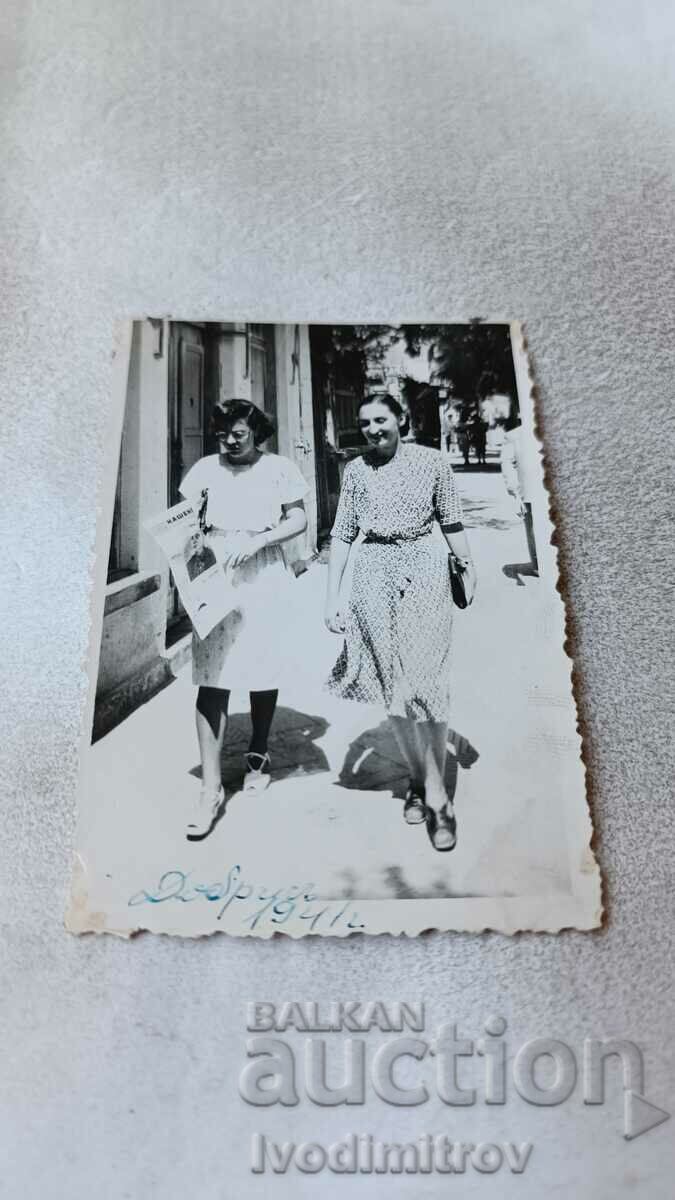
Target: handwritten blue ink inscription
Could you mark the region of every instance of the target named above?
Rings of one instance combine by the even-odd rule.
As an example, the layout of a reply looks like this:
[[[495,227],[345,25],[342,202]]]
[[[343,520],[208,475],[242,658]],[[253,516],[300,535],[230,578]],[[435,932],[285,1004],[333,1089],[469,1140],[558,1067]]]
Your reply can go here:
[[[275,927],[282,926],[294,917],[307,923],[307,931],[312,932],[320,927],[324,931],[342,926],[350,930],[357,930],[365,927],[349,901],[321,901],[315,896],[313,883],[273,889],[249,883],[244,879],[240,865],[233,865],[222,880],[211,883],[194,882],[191,873],[173,869],[163,873],[155,889],[142,889],[129,898],[128,907],[134,907],[146,904],[154,905],[168,902],[189,903],[200,900],[219,905],[215,918],[220,921],[230,908],[237,912],[242,924],[253,930],[269,924]]]

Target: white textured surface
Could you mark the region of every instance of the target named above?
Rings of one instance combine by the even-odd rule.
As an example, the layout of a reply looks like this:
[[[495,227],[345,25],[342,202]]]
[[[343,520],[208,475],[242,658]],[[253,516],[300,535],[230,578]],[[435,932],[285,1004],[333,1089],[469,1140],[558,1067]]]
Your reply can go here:
[[[3,666],[7,674],[0,741],[6,795],[0,843],[3,926],[1,1037],[3,1124],[0,1194],[10,1197],[218,1197],[377,1194],[377,1180],[287,1176],[268,1181],[248,1175],[244,1142],[255,1128],[332,1141],[348,1127],[393,1134],[393,1113],[378,1101],[347,1118],[304,1104],[290,1115],[246,1109],[237,1096],[243,1001],[253,998],[426,997],[433,1020],[455,1016],[473,1033],[491,1010],[509,1017],[514,1044],[543,1032],[578,1045],[583,1035],[625,1034],[645,1048],[648,1097],[667,1108],[675,1102],[672,977],[673,814],[666,787],[672,764],[667,715],[672,704],[671,627],[665,576],[672,443],[674,15],[668,3],[450,3],[445,0],[181,2],[6,1],[2,19],[3,276],[0,339],[3,368]],[[104,453],[112,319],[143,312],[259,319],[451,319],[475,314],[525,318],[541,397],[541,423],[558,523],[599,857],[606,881],[607,924],[599,934],[353,939],[345,943],[75,939],[62,932],[72,835],[95,493]],[[464,1176],[461,1194],[540,1195],[544,1185],[564,1196],[671,1198],[674,1166],[672,1124],[627,1144],[619,1136],[619,1102],[588,1112],[577,1094],[560,1110],[500,1110],[505,1134],[538,1143],[524,1178]],[[443,1178],[402,1178],[386,1182],[395,1196],[444,1196]],[[400,1127],[411,1135],[461,1124],[453,1115],[414,1111]],[[461,1129],[491,1135],[485,1109],[476,1107]]]

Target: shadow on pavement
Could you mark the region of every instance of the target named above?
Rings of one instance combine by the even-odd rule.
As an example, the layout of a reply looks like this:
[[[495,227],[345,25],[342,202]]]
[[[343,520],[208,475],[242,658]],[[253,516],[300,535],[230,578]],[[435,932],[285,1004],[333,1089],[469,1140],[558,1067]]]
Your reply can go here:
[[[502,567],[503,574],[508,578],[514,581],[517,585],[521,587],[525,586],[522,577],[539,578],[539,573],[530,562],[525,563],[517,563],[507,564]]]
[[[407,879],[404,867],[398,864],[393,864],[384,868],[382,874],[382,880],[389,895],[394,898],[406,900],[419,899],[442,899],[450,897],[458,899],[483,898],[485,893],[480,891],[472,892],[464,886],[460,889],[452,886],[449,868],[452,862],[452,855],[444,855],[443,860],[443,872],[423,887],[416,886]],[[380,898],[365,896],[355,871],[345,870],[341,873],[346,882],[340,892],[340,898],[356,901],[371,898]],[[427,840],[423,827],[419,834],[427,843],[430,857],[438,854]],[[516,892],[498,892],[499,895],[516,895]]]
[[[452,461],[452,470],[460,474],[467,473],[499,473],[501,470],[501,461],[490,461],[482,463],[476,462],[471,462],[465,463],[461,461]]]
[[[377,726],[364,731],[350,744],[338,780],[338,785],[349,789],[367,791],[392,791],[395,798],[404,799],[409,781],[409,774],[407,766],[402,759],[387,719]],[[448,796],[452,801],[456,791],[458,766],[468,770],[478,759],[478,753],[468,740],[454,730],[449,730],[445,780]]]
[[[323,717],[307,714],[287,707],[279,706],[276,711],[269,742],[272,775],[274,782],[296,774],[310,775],[330,771],[329,763],[322,749],[314,743],[327,732],[328,723]],[[235,713],[230,715],[221,760],[223,785],[228,790],[239,790],[243,779],[245,765],[244,756],[248,749],[251,735],[251,723],[249,713]],[[190,775],[201,779],[201,767],[197,765],[190,770]]]
[[[482,893],[475,893],[467,892],[464,888],[460,891],[451,886],[447,870],[439,877],[432,881],[424,888],[416,887],[407,881],[403,868],[397,865],[385,868],[384,874],[384,882],[391,895],[397,899],[442,899],[450,897],[455,898],[480,898]],[[453,856],[449,855],[445,858],[444,864],[450,865]],[[438,854],[429,843],[429,850],[431,855]]]
[[[510,530],[521,523],[520,518],[509,518],[484,514],[493,514],[495,506],[490,501],[474,500],[464,497],[462,503],[465,527],[469,528],[478,527],[484,527],[503,531]]]

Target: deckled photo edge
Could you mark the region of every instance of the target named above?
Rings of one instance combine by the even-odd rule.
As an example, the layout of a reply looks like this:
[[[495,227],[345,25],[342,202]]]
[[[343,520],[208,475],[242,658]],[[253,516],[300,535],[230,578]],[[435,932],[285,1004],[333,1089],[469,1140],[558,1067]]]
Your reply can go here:
[[[109,368],[110,373],[109,404],[105,429],[102,465],[96,494],[94,539],[90,559],[89,582],[89,622],[86,640],[86,661],[82,663],[84,701],[80,733],[78,761],[78,783],[76,798],[75,846],[73,850],[68,905],[64,919],[66,928],[72,933],[95,932],[103,920],[102,915],[88,913],[87,867],[79,851],[87,804],[87,761],[90,748],[101,647],[105,603],[106,569],[126,401],[130,348],[134,321],[130,319],[120,319],[113,322]]]
[[[539,489],[542,502],[541,543],[545,546],[560,609],[560,648],[568,663],[569,690],[575,718],[579,761],[583,784],[583,802],[584,808],[581,841],[581,858],[576,857],[579,851],[578,845],[571,848],[571,876],[575,892],[589,921],[589,928],[598,928],[603,924],[602,877],[593,848],[595,833],[589,801],[587,768],[576,692],[574,659],[570,651],[568,600],[563,585],[560,569],[560,552],[556,542],[555,507],[538,406],[540,399],[528,342],[526,321],[517,320],[510,323],[512,345],[521,413],[526,413],[531,436],[537,448],[539,464]],[[575,816],[567,809],[568,821]]]
[[[361,900],[361,912],[369,916],[367,933],[373,935],[416,936],[424,932],[470,932],[491,931],[509,934],[526,931],[556,933],[568,928],[590,930],[602,924],[601,876],[591,848],[593,830],[586,789],[586,771],[573,678],[573,661],[565,648],[567,636],[566,600],[560,585],[557,547],[554,543],[554,508],[547,483],[545,453],[537,422],[537,392],[529,356],[525,322],[493,320],[484,322],[509,325],[520,409],[539,454],[538,492],[542,502],[537,528],[547,535],[540,540],[558,597],[561,631],[559,647],[568,662],[569,687],[576,722],[580,765],[583,778],[585,856],[580,864],[577,854],[570,863],[574,901],[566,906],[547,897],[525,897],[528,904],[539,910],[537,916],[523,916],[516,910],[506,919],[504,900],[481,899],[477,905],[485,910],[472,916],[465,910],[477,904],[452,897],[439,900]],[[104,455],[96,517],[96,550],[90,577],[91,596],[87,672],[87,698],[82,727],[77,818],[78,833],[85,821],[87,772],[85,762],[90,745],[105,602],[106,562],[126,401],[128,353],[134,323],[132,319],[115,323],[111,375],[111,399],[107,437],[116,452]],[[170,927],[154,928],[154,921],[139,921],[122,928],[114,928],[105,913],[89,911],[86,865],[76,846],[66,927],[72,933],[107,932],[127,938],[144,931],[194,937],[223,931],[235,936],[271,937],[278,933],[295,938],[308,935],[300,928],[248,932],[221,925],[192,932]],[[351,931],[330,930],[313,936],[350,936]],[[578,815],[567,809],[567,816],[578,835]],[[385,908],[396,914],[384,918]],[[444,324],[468,324],[465,320]]]

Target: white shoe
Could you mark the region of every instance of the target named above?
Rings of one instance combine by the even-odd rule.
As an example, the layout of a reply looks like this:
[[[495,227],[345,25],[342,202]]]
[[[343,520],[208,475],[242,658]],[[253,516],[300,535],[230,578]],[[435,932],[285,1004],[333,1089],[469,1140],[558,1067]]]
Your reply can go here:
[[[246,764],[246,771],[242,789],[245,794],[261,795],[269,786],[271,782],[270,769],[270,757],[267,753],[262,755],[249,751],[245,756]],[[258,760],[258,766],[254,767],[251,760]]]
[[[200,840],[210,833],[221,816],[225,806],[225,793],[222,783],[215,794],[202,788],[192,821],[188,824],[186,836],[188,840]]]

